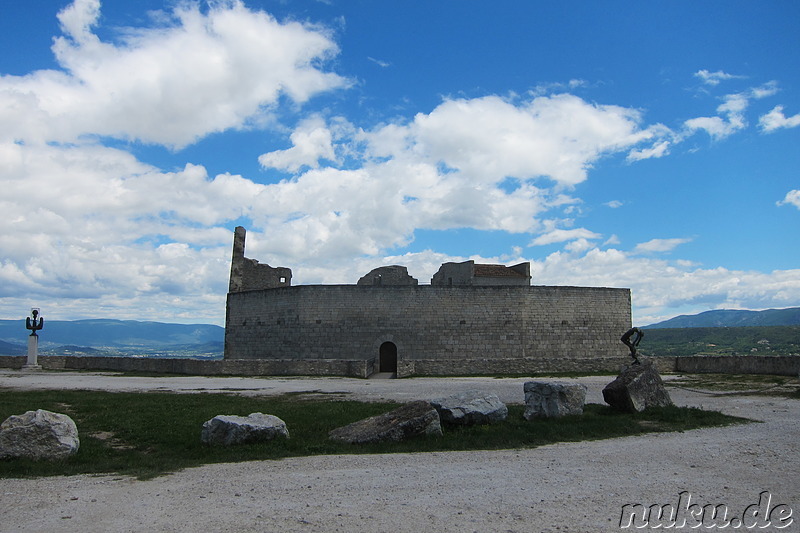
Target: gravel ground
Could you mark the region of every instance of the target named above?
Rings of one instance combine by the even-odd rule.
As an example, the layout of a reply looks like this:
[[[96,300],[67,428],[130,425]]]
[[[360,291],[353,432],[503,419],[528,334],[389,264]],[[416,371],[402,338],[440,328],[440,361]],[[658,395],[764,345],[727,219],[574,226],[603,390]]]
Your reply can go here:
[[[761,421],[741,426],[546,446],[533,449],[506,451],[343,456],[327,456],[204,466],[143,482],[120,476],[74,476],[24,480],[0,478],[0,531],[28,531],[137,532],[144,531],[273,532],[579,532],[618,531],[623,504],[677,504],[680,492],[689,491],[693,504],[727,504],[728,517],[740,516],[749,505],[758,503],[762,490],[772,494],[771,507],[785,503],[794,510],[793,523],[781,529],[769,527],[759,531],[800,531],[800,469],[797,462],[800,437],[800,401],[758,396],[715,396],[671,388],[675,404],[697,406]],[[364,380],[341,378],[267,379],[263,378],[125,377],[111,374],[51,372],[26,373],[0,369],[0,388],[33,389],[167,390],[187,393],[216,391],[255,395],[289,392],[332,393],[367,400],[396,400],[427,399],[473,388],[495,392],[507,403],[523,403],[522,379],[430,378],[395,380]],[[588,402],[602,403],[601,389],[612,377],[576,378],[589,387]]]

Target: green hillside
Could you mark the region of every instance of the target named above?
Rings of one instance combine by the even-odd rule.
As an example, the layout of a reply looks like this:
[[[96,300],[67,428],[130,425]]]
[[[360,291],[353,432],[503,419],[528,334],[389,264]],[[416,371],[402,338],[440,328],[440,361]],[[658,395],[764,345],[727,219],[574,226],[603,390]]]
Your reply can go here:
[[[750,327],[700,327],[657,329],[646,329],[640,347],[643,354],[657,356],[724,355],[800,355],[800,326],[754,326]]]

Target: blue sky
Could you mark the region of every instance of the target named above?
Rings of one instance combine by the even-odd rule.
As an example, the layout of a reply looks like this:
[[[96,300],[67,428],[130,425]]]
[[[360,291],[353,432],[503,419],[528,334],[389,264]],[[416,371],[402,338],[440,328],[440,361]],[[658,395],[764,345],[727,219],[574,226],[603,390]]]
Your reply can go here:
[[[761,309],[800,306],[800,69],[800,4],[790,1],[738,2],[528,2],[220,1],[216,2],[43,0],[0,4],[0,306],[0,318],[22,318],[35,305],[50,319],[111,318],[223,324],[233,227],[248,228],[247,255],[269,265],[292,267],[296,284],[351,283],[376,266],[400,263],[425,284],[443,262],[467,260],[509,264],[531,260],[533,284],[630,287],[635,325],[717,308]]]

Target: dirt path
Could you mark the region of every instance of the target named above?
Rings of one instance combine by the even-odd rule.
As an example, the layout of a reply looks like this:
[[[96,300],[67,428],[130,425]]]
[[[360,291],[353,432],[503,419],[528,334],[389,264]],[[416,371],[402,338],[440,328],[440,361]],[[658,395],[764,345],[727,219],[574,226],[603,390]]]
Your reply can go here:
[[[329,456],[203,466],[145,482],[118,476],[76,476],[28,480],[0,479],[0,531],[48,531],[125,532],[154,531],[419,532],[563,532],[618,531],[622,506],[631,503],[677,505],[680,491],[690,491],[693,504],[726,504],[731,518],[758,501],[762,490],[772,493],[771,506],[786,504],[794,510],[794,523],[783,529],[764,528],[758,531],[800,531],[800,468],[797,462],[800,438],[800,401],[750,396],[715,397],[678,389],[670,390],[676,404],[699,406],[764,421],[740,426],[547,446],[529,450],[357,456]],[[507,402],[521,403],[523,379],[444,378],[397,380],[211,378],[140,378],[78,373],[43,373],[27,375],[12,371],[0,371],[0,387],[125,390],[230,391],[248,394],[313,391],[332,392],[363,399],[409,399],[430,398],[469,388],[495,391]],[[600,390],[611,378],[595,377],[578,379],[589,387],[588,401],[601,402]]]

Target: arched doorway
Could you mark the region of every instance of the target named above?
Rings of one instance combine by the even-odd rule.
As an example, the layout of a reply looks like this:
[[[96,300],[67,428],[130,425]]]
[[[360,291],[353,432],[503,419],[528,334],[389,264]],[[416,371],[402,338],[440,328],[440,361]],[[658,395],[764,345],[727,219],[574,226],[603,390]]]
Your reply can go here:
[[[386,372],[397,373],[397,348],[395,344],[391,342],[385,342],[381,344],[379,351],[379,372]]]

